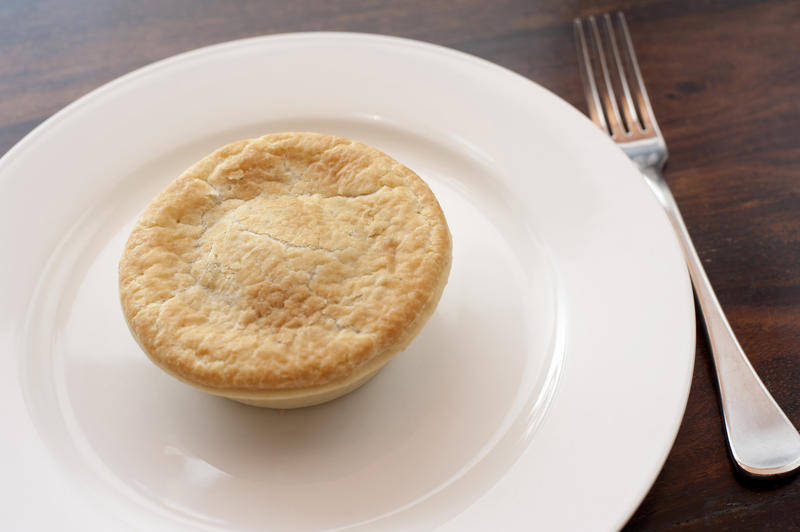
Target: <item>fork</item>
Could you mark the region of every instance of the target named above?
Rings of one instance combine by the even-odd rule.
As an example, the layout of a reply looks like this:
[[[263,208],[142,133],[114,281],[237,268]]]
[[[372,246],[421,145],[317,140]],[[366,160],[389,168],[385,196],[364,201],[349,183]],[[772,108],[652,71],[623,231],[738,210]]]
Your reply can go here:
[[[574,31],[582,80],[590,117],[600,128],[606,132],[636,165],[664,208],[681,245],[703,318],[715,365],[725,427],[731,456],[740,470],[754,477],[768,477],[786,474],[800,468],[800,434],[769,393],[750,363],[734,334],[718,301],[691,240],[677,205],[662,174],[668,155],[666,144],[656,121],[638,64],[624,15],[620,12],[613,17],[607,13],[601,16],[601,23],[594,16],[574,20]]]

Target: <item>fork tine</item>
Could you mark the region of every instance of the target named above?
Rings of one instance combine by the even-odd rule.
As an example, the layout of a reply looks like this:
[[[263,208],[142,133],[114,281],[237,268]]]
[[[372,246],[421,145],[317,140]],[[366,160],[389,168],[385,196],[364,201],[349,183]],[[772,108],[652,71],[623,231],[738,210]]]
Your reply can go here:
[[[605,105],[606,115],[609,125],[609,130],[613,139],[617,139],[624,135],[625,131],[622,122],[608,68],[606,59],[606,55],[597,23],[594,16],[590,16],[588,20],[592,31],[594,44],[596,48],[604,83],[604,89],[603,97]]]
[[[629,134],[633,134],[637,128],[643,131],[643,127],[639,119],[633,99],[630,91],[624,66],[617,43],[617,38],[613,26],[611,17],[607,12],[603,17],[612,51],[622,92],[621,106],[624,120]]]
[[[608,133],[611,133],[609,129],[603,112],[588,48],[582,22],[579,18],[573,20],[574,28],[574,33],[576,41],[576,47],[578,51],[578,58],[579,70],[582,78],[585,97],[589,110],[589,115],[593,122]]]
[[[622,12],[617,13],[619,23],[623,37],[624,45],[629,61],[632,67],[638,90],[636,94],[643,131],[648,131],[651,127],[657,132],[659,131],[657,123],[651,106],[649,97],[643,80],[627,24],[626,20]]]

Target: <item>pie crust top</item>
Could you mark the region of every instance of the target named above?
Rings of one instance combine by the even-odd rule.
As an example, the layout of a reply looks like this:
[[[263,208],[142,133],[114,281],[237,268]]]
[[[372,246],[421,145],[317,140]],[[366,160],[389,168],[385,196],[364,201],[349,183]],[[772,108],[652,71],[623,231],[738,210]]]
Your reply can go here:
[[[353,140],[313,133],[279,133],[233,143],[202,159],[165,188],[146,208],[129,237],[118,268],[122,308],[134,337],[154,363],[181,379],[208,388],[226,390],[285,390],[316,387],[348,378],[377,357],[392,356],[410,341],[436,306],[448,276],[451,258],[451,239],[442,210],[430,189],[415,173],[382,152]]]

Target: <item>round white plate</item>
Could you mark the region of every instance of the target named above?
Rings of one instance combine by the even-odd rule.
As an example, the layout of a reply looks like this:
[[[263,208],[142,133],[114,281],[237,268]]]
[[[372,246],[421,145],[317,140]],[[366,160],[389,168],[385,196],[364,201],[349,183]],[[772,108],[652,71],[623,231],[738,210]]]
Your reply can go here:
[[[559,530],[612,529],[623,525],[655,479],[676,435],[688,394],[694,349],[694,315],[690,285],[678,247],[662,211],[631,164],[598,129],[566,103],[522,77],[474,57],[420,42],[368,35],[313,33],[257,38],[210,47],[168,59],[118,79],[70,105],[33,131],[0,161],[0,353],[0,408],[6,429],[0,439],[2,528],[300,530],[331,529]],[[216,147],[235,140],[284,130],[311,130],[351,137],[384,150],[419,173],[439,197],[455,239],[451,278],[436,313],[413,344],[361,390],[323,406],[283,412],[252,408],[201,393],[164,375],[141,353],[125,327],[117,299],[116,264],[130,226],[151,197],[190,164]]]

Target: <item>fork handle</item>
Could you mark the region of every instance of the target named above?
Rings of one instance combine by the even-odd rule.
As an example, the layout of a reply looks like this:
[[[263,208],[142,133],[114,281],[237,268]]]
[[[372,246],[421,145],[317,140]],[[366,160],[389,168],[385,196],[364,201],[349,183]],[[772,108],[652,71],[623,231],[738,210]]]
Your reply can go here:
[[[716,369],[720,398],[730,451],[735,462],[746,474],[759,477],[773,476],[788,473],[800,467],[800,434],[770,394],[754,370],[735,336],[719,303],[692,242],[677,205],[659,168],[642,168],[642,173],[664,207],[683,250],[698,303],[701,309]]]

